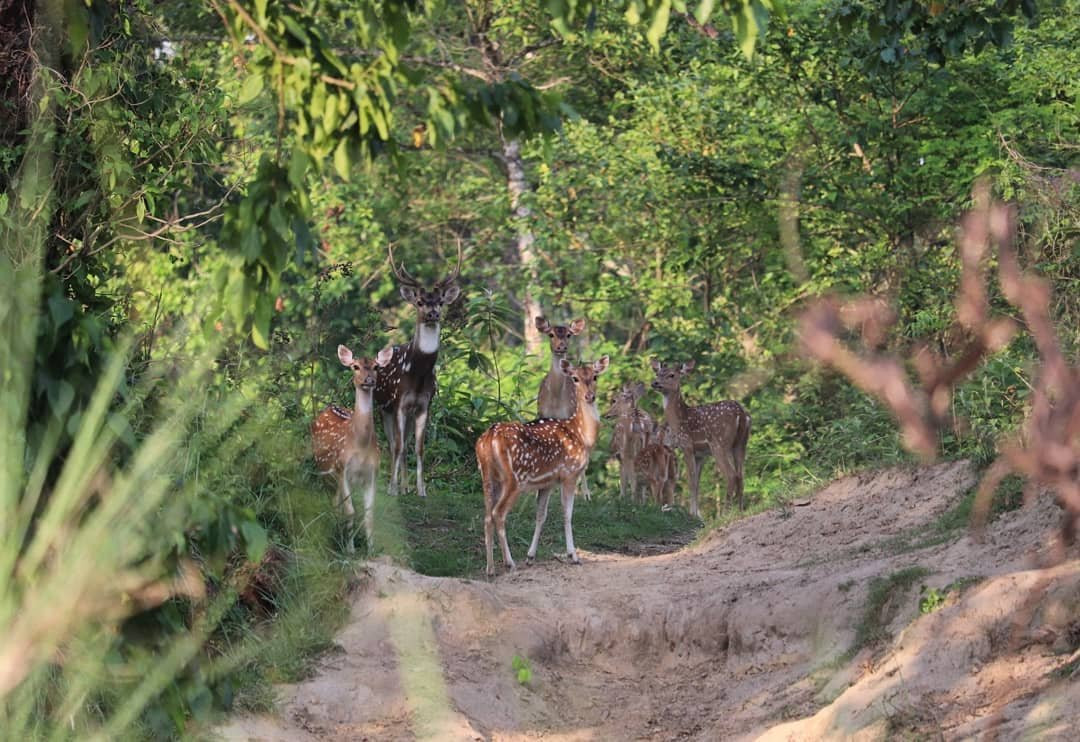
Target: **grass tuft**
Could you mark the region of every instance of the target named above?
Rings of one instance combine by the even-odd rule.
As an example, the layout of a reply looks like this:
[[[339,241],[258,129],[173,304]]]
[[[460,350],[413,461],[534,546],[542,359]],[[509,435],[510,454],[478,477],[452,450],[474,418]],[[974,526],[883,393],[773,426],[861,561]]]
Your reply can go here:
[[[919,566],[913,566],[898,571],[887,577],[878,577],[871,580],[862,617],[856,628],[856,637],[847,655],[852,657],[865,647],[878,645],[888,640],[891,636],[886,628],[889,622],[894,618],[899,607],[899,602],[895,599],[905,594],[917,581],[932,573],[929,569]]]

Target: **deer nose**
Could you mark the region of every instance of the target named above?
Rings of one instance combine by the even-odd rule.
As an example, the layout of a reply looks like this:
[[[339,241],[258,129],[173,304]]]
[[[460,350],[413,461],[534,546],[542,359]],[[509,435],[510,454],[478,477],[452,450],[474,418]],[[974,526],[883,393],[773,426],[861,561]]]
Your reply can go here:
[[[660,390],[663,388],[658,380],[654,380],[651,384],[651,387],[656,390]]]

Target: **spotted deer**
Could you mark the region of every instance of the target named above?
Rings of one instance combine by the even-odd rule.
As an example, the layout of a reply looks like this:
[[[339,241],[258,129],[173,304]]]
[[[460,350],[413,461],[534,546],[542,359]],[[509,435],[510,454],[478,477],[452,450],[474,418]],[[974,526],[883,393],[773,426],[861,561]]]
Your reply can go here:
[[[361,482],[363,489],[365,535],[370,550],[373,537],[375,488],[379,462],[379,449],[373,423],[373,393],[376,383],[378,369],[386,367],[392,357],[392,348],[384,348],[374,359],[356,358],[347,346],[338,345],[337,356],[342,365],[352,370],[355,393],[354,406],[351,410],[334,405],[327,406],[316,418],[311,427],[312,449],[317,468],[320,473],[333,475],[338,483],[338,504],[342,509],[349,525],[348,551],[353,551],[352,537],[355,512],[351,494],[350,480]]]
[[[566,551],[573,563],[581,563],[573,543],[572,520],[576,483],[584,471],[599,428],[599,414],[596,408],[596,378],[608,368],[609,358],[605,356],[594,362],[574,367],[566,358],[560,361],[560,370],[573,384],[576,400],[575,413],[568,419],[543,418],[530,422],[497,422],[481,435],[474,447],[482,479],[485,505],[485,541],[488,575],[494,575],[493,544],[497,530],[505,566],[512,570],[515,566],[507,541],[505,526],[507,517],[522,492],[538,490],[535,531],[527,554],[528,561],[535,558],[541,531],[546,518],[551,486],[561,486]]]
[[[676,453],[668,444],[671,439],[667,423],[657,424],[650,420],[650,429],[644,446],[637,455],[635,461],[635,469],[644,480],[642,484],[647,484],[654,500],[664,509],[670,508],[674,503],[674,491],[678,476],[678,465]]]
[[[680,364],[668,364],[653,360],[652,365],[655,375],[651,386],[663,395],[664,415],[672,436],[682,450],[688,471],[690,494],[690,512],[699,517],[699,489],[701,468],[705,457],[711,453],[715,460],[718,472],[726,479],[726,503],[738,497],[739,507],[743,508],[743,467],[751,424],[751,417],[738,402],[729,400],[693,407],[686,404],[681,395],[680,385],[683,377],[693,369],[695,364],[693,360]]]
[[[413,338],[409,344],[394,346],[392,360],[379,371],[374,393],[375,403],[381,413],[393,463],[389,492],[395,496],[399,490],[399,478],[406,478],[400,473],[404,465],[407,426],[411,418],[415,428],[415,443],[417,494],[426,498],[426,488],[423,475],[423,450],[430,403],[436,389],[435,367],[440,343],[440,325],[442,308],[459,298],[460,290],[456,283],[462,263],[462,251],[459,243],[456,268],[446,277],[435,282],[429,291],[402,266],[396,264],[391,247],[389,255],[391,266],[400,283],[399,292],[403,299],[416,306],[418,314]]]
[[[540,333],[548,335],[550,339],[551,366],[541,383],[538,393],[537,404],[539,418],[567,419],[573,416],[576,408],[576,398],[573,384],[560,369],[560,362],[567,356],[570,338],[579,334],[584,330],[586,324],[584,318],[575,319],[567,326],[553,325],[543,316],[537,316],[534,324]],[[586,477],[584,475],[581,479],[582,494],[587,501],[591,496]]]
[[[637,456],[644,446],[647,434],[652,425],[651,417],[637,406],[637,402],[644,394],[646,389],[643,382],[624,384],[617,394],[610,408],[604,414],[604,418],[615,420],[611,441],[611,450],[620,463],[620,495],[624,497],[629,495],[637,501]]]

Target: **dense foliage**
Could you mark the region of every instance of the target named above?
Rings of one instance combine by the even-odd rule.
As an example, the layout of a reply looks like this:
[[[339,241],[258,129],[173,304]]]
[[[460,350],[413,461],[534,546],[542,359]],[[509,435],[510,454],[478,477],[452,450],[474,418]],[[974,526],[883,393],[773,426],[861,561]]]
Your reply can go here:
[[[385,257],[387,244],[419,277],[439,276],[464,244],[463,295],[443,323],[438,392],[428,431],[429,502],[380,500],[380,521],[397,534],[394,556],[432,574],[473,574],[481,565],[483,506],[471,449],[478,434],[494,420],[530,417],[549,356],[532,329],[532,314],[588,320],[575,355],[614,359],[600,389],[605,399],[625,380],[650,380],[649,358],[697,361],[684,389],[692,402],[739,398],[755,418],[747,462],[747,493],[765,508],[839,473],[905,459],[892,421],[862,393],[797,356],[793,318],[806,299],[830,292],[875,294],[900,308],[896,350],[927,341],[947,355],[961,344],[950,303],[959,272],[952,228],[980,177],[1020,209],[1023,260],[1054,280],[1066,349],[1080,349],[1080,220],[1079,5],[1073,0],[971,2],[816,0],[778,11],[771,1],[679,2],[360,2],[36,3],[24,0],[0,20],[0,38],[10,49],[35,43],[26,25],[60,19],[64,43],[45,35],[47,75],[0,52],[0,68],[11,73],[0,89],[0,228],[7,255],[0,265],[5,361],[5,523],[34,522],[82,459],[77,440],[89,421],[110,434],[109,469],[137,472],[142,448],[170,420],[171,448],[156,474],[170,494],[140,534],[146,552],[117,555],[175,573],[196,563],[212,594],[165,599],[93,640],[107,648],[101,684],[85,695],[59,663],[44,662],[0,712],[0,725],[45,736],[64,712],[79,737],[124,712],[148,735],[178,734],[215,707],[265,705],[267,682],[297,676],[305,654],[325,646],[340,615],[350,572],[329,492],[307,463],[307,424],[327,402],[348,403],[351,391],[333,350],[341,342],[366,355],[411,336],[415,312],[401,300]],[[1019,340],[986,363],[955,396],[955,423],[941,454],[986,459],[1023,412],[1032,350]],[[577,506],[578,545],[598,550],[681,537],[694,525],[686,515],[618,500],[618,472],[603,434],[589,472],[595,499]],[[130,712],[125,700],[145,666],[193,629],[206,635]],[[34,528],[10,538],[4,570],[32,547]],[[527,504],[509,521],[516,543],[532,533]],[[559,549],[561,536],[549,524],[542,555]],[[707,464],[703,492],[723,493]],[[93,400],[108,399],[108,423],[94,413]],[[245,587],[254,573],[267,582],[257,596]],[[26,589],[12,568],[12,595]],[[117,357],[123,372],[102,381]],[[710,502],[706,518],[727,517]]]

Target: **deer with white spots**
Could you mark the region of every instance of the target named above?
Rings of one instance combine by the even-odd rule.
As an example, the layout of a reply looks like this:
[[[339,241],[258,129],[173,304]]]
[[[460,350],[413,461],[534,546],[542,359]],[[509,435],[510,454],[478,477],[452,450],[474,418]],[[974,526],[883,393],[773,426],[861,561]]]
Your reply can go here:
[[[585,329],[585,318],[574,319],[568,326],[552,325],[544,316],[536,316],[535,325],[538,331],[550,337],[551,367],[541,383],[537,399],[538,418],[567,419],[573,416],[576,409],[576,397],[573,384],[560,368],[561,361],[567,356],[570,338],[579,334]],[[581,477],[582,494],[587,501],[591,495],[585,475]]]
[[[635,458],[634,465],[635,470],[643,479],[642,485],[647,484],[655,501],[665,510],[670,508],[674,502],[674,491],[678,476],[678,463],[674,450],[667,444],[672,440],[667,423],[658,424],[650,420],[648,433],[645,438],[645,444]]]
[[[561,489],[567,555],[575,565],[580,563],[573,543],[572,518],[576,484],[584,471],[599,428],[599,414],[596,408],[596,378],[608,368],[609,358],[605,356],[594,362],[575,367],[563,358],[559,370],[573,383],[576,399],[575,415],[568,419],[542,418],[528,423],[510,422],[496,423],[479,437],[475,449],[482,480],[485,505],[485,540],[488,576],[494,574],[493,545],[497,530],[505,565],[512,570],[515,566],[508,545],[505,528],[506,518],[522,492],[538,490],[535,531],[527,555],[530,561],[535,557],[542,528],[546,519],[550,488],[559,485]]]
[[[373,422],[373,391],[376,384],[377,370],[386,366],[391,360],[392,348],[385,348],[373,359],[356,358],[347,346],[339,345],[337,351],[339,361],[353,372],[355,403],[352,410],[334,405],[327,406],[316,418],[311,427],[312,447],[317,468],[321,474],[332,474],[338,482],[339,505],[343,510],[349,526],[348,551],[353,551],[352,537],[355,509],[352,501],[350,481],[361,481],[363,489],[365,536],[370,551],[373,537],[375,487],[379,463],[379,450]]]
[[[701,468],[706,456],[713,454],[718,471],[726,479],[726,503],[738,497],[739,507],[743,508],[743,469],[751,423],[750,414],[736,401],[728,400],[694,407],[688,406],[681,396],[680,382],[694,367],[695,361],[678,364],[667,364],[652,360],[655,376],[652,387],[663,395],[664,413],[672,438],[683,451],[688,473],[690,492],[690,512],[699,517],[698,500]]]
[[[651,417],[637,406],[637,402],[645,394],[645,385],[641,382],[624,384],[616,396],[612,405],[604,415],[605,419],[616,419],[611,439],[611,448],[620,463],[620,495],[638,500],[637,465],[637,456],[644,447],[647,435],[653,424]]]
[[[393,463],[389,494],[397,495],[405,457],[405,441],[408,423],[411,417],[415,428],[415,442],[417,495],[427,497],[423,473],[423,450],[430,403],[436,389],[435,367],[440,343],[440,322],[443,307],[455,301],[461,293],[456,281],[460,273],[462,254],[459,243],[457,266],[451,274],[433,284],[429,291],[403,267],[396,266],[391,248],[390,255],[391,266],[400,283],[399,290],[401,297],[417,307],[418,315],[413,338],[409,344],[394,346],[391,362],[380,369],[374,393],[375,404],[381,412]]]

